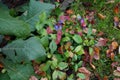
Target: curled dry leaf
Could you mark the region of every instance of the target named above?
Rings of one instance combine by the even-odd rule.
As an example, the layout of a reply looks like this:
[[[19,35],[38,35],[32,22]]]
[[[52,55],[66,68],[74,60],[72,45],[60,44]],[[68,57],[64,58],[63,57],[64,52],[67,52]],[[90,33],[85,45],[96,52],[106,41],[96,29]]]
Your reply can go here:
[[[91,72],[86,69],[85,67],[82,67],[78,69],[79,72],[85,74],[85,80],[90,80],[90,78]]]
[[[105,19],[106,17],[106,16],[100,13],[98,13],[98,17],[101,19]]]
[[[98,47],[94,47],[94,58],[97,60],[101,59],[100,58],[100,49]]]
[[[31,76],[29,80],[38,80],[35,76]]]
[[[96,68],[91,62],[90,64],[93,69],[97,69]]]
[[[113,75],[116,76],[120,77],[120,71],[116,70],[114,70]]]

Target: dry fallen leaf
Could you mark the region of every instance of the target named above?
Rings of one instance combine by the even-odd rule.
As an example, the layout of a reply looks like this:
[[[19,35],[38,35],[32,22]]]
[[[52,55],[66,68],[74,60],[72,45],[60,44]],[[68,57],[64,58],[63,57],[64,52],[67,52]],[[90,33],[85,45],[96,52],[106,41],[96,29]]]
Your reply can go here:
[[[112,51],[111,55],[111,59],[113,62],[115,55]]]
[[[46,78],[42,78],[39,80],[48,80],[48,78],[44,77]]]
[[[31,76],[29,80],[38,80],[35,76]]]
[[[117,67],[117,71],[119,71],[120,73],[120,67]]]
[[[115,14],[118,14],[119,12],[119,7],[117,6],[115,6],[114,11]]]
[[[91,62],[90,64],[93,69],[97,69],[96,68]]]
[[[112,47],[113,50],[117,49],[118,45],[119,44],[115,41],[111,43]]]
[[[98,17],[101,19],[105,19],[106,17],[106,16],[100,13],[98,13]]]
[[[94,47],[94,58],[97,60],[101,59],[100,58],[100,49],[98,47]]]
[[[108,77],[109,76],[104,76],[103,80],[109,80]]]
[[[113,75],[116,76],[120,77],[120,71],[116,70],[114,70]]]
[[[105,34],[101,31],[96,35],[99,36],[103,36]]]
[[[120,80],[120,78],[114,78],[114,80]]]
[[[114,62],[111,64],[112,68],[117,67],[118,63],[119,62]]]
[[[116,16],[115,15],[114,20],[115,22],[119,22],[119,18]]]
[[[101,46],[106,46],[106,44],[108,40],[109,39],[103,38],[99,38],[98,42],[96,43],[98,44],[94,44],[98,47]]]
[[[85,80],[90,80],[90,78],[91,72],[86,69],[85,67],[82,67],[78,69],[79,72],[85,74]]]

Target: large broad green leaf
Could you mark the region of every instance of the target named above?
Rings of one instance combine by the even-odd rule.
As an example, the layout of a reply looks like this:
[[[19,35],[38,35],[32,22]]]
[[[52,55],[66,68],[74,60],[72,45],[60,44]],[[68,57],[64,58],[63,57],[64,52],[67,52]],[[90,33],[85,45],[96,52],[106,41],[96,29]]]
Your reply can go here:
[[[7,73],[0,73],[0,80],[10,80],[10,78]]]
[[[38,37],[31,37],[33,38],[28,38],[30,39],[23,41],[25,40],[19,39],[14,41],[6,46],[2,49],[4,55],[5,54],[6,55],[9,60],[10,58],[13,62],[17,62],[26,61],[33,60],[37,59],[41,57],[45,57],[46,54],[45,51],[44,47],[41,45],[40,40]]]
[[[30,33],[30,28],[28,24],[16,18],[11,17],[9,14],[9,13],[8,9],[2,8],[2,6],[0,6],[0,34],[7,35],[13,35],[19,37],[25,37],[29,35]]]
[[[6,69],[9,76],[10,77],[10,80],[29,80],[30,76],[34,75],[34,71],[32,65],[30,64],[21,64],[13,63],[10,61],[4,60],[5,69]],[[6,80],[7,80],[7,79],[3,79]],[[0,78],[0,80],[1,80],[1,79]],[[9,80],[9,79],[8,79],[8,80]]]
[[[45,3],[43,3],[39,1],[34,0],[30,0],[28,13],[27,16],[23,16],[25,17],[25,22],[29,23],[31,27],[31,31],[34,31],[35,29],[36,21],[37,23],[39,19],[39,15],[42,13],[40,12],[46,12],[48,15],[50,12],[55,6],[51,4]]]

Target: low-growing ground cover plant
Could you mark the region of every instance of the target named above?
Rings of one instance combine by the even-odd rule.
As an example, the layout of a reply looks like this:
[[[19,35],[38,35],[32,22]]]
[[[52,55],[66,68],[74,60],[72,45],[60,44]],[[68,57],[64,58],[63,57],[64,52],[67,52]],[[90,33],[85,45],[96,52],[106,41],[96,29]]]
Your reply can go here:
[[[69,8],[64,11],[61,10],[59,6],[60,6],[59,1],[55,3],[57,5],[53,5],[48,3],[39,2],[41,1],[30,0],[29,4],[26,4],[20,7],[18,7],[9,11],[3,4],[1,4],[0,11],[1,11],[0,16],[0,35],[1,33],[0,40],[0,52],[1,50],[0,57],[0,80],[57,80],[114,80],[119,79],[120,75],[120,64],[119,45],[116,38],[111,39],[111,37],[107,37],[107,34],[102,30],[98,28],[102,25],[107,26],[108,22],[107,16],[103,15],[103,13],[95,11],[98,9],[91,7],[93,6],[98,6],[99,8],[98,2],[94,0],[94,2],[88,0],[85,1],[77,0],[69,6]],[[119,20],[118,16],[115,16],[111,25],[116,27],[118,30],[119,26]],[[113,13],[118,14],[119,8],[117,10],[116,6]],[[108,4],[110,1],[103,1],[99,4],[104,5],[104,2]],[[22,14],[18,16],[18,12],[22,12]],[[103,20],[105,21],[103,25]],[[102,5],[100,9],[103,7]],[[113,3],[118,4],[119,3]],[[98,4],[94,5],[93,4]]]

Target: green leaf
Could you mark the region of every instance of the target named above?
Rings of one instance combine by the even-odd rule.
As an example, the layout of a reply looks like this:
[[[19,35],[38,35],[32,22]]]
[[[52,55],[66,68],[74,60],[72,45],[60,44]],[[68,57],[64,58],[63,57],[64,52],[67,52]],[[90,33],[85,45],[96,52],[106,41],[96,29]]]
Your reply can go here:
[[[85,75],[82,73],[78,73],[77,76],[82,79],[85,79]]]
[[[89,54],[92,55],[93,55],[93,48],[89,47]]]
[[[89,27],[88,30],[87,36],[90,37],[92,34],[92,30],[91,25],[87,26]]]
[[[41,46],[40,39],[37,37],[32,37],[28,39],[24,41],[25,40],[19,39],[14,41],[10,43],[2,49],[4,55],[5,54],[6,55],[8,59],[10,59],[14,62],[18,62],[25,61],[34,60],[38,58],[43,57],[46,55],[45,50],[42,45]]]
[[[77,72],[78,68],[78,65],[76,63],[74,67],[75,72]]]
[[[74,51],[78,54],[80,55],[84,54],[84,50],[82,46],[83,45],[80,45],[76,47]]]
[[[64,62],[60,62],[58,65],[58,66],[60,69],[61,70],[62,70],[68,67],[68,64]]]
[[[82,43],[82,39],[81,36],[78,35],[74,35],[73,38],[75,42],[79,44],[80,43]]]
[[[0,80],[10,80],[10,78],[8,74],[6,73],[2,74],[4,73],[0,73]]]
[[[52,75],[53,80],[57,80],[58,78],[62,80],[64,80],[66,78],[66,74],[63,72],[56,70],[55,70]]]
[[[54,53],[56,51],[57,47],[57,46],[54,40],[52,40],[49,46],[49,47],[51,51],[51,53]]]
[[[39,1],[34,0],[30,0],[28,13],[27,16],[23,16],[25,17],[24,21],[25,19],[25,22],[29,23],[31,27],[31,31],[34,31],[35,29],[36,22],[40,21],[39,20],[39,16],[41,13],[42,12],[46,12],[48,15],[50,12],[55,6],[51,4],[45,3],[43,3]]]
[[[23,21],[18,19],[19,18],[14,18],[9,15],[9,11],[0,7],[0,13],[1,11],[0,16],[0,34],[7,35],[13,35],[19,37],[28,37],[26,36],[30,35],[30,27],[27,23]]]
[[[34,71],[32,65],[30,64],[20,65],[22,64],[16,64],[6,60],[4,60],[4,64],[10,78],[10,80],[29,80],[30,76],[34,74]],[[6,80],[6,79],[5,78],[5,80]]]
[[[45,36],[40,39],[41,44],[45,47],[48,47],[49,43],[49,41],[48,36]]]

